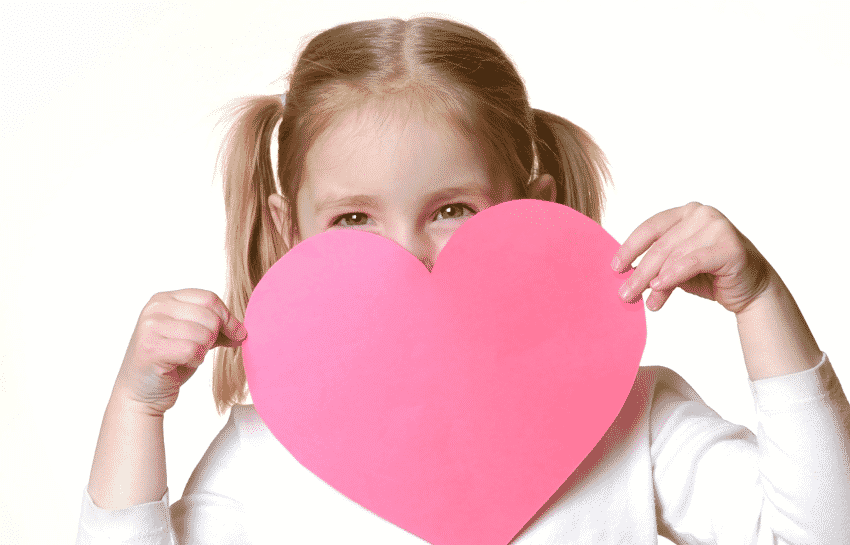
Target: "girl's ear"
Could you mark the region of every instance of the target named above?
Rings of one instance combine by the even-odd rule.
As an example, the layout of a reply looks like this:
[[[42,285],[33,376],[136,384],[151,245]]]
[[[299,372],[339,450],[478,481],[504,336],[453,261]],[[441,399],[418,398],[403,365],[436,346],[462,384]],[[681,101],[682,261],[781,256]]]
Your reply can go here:
[[[275,226],[277,231],[285,241],[289,244],[289,217],[288,209],[282,196],[276,193],[269,196],[268,203]]]
[[[556,184],[554,178],[548,173],[540,176],[529,185],[528,192],[529,198],[534,199],[555,202],[557,194]]]

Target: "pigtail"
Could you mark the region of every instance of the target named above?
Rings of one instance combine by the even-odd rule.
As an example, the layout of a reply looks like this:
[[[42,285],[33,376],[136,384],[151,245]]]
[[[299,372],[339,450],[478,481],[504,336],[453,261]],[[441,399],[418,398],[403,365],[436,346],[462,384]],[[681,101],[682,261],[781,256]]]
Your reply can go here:
[[[533,109],[535,128],[538,139],[537,149],[542,172],[551,174],[555,178],[557,185],[557,196],[556,201],[583,213],[600,224],[605,205],[604,186],[605,182],[612,182],[607,160],[603,152],[587,132],[566,119],[542,110]]]
[[[226,223],[225,247],[227,267],[225,303],[238,319],[243,320],[248,300],[253,290],[263,275],[284,253],[283,241],[276,229],[268,205],[268,197],[276,191],[270,148],[272,135],[284,108],[278,96],[254,96],[234,100],[225,107],[221,122],[229,122],[230,126],[218,155],[222,168]],[[212,380],[215,403],[219,414],[223,414],[232,404],[244,401],[246,396],[246,379],[242,360],[241,347],[220,347],[216,354]]]

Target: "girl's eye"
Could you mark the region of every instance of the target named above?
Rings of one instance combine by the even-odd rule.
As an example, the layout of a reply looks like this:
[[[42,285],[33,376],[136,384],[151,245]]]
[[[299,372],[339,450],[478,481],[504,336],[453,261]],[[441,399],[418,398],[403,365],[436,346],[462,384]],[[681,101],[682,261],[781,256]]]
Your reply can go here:
[[[476,211],[472,208],[464,204],[458,203],[454,203],[452,204],[446,205],[439,209],[437,215],[438,216],[445,210],[449,210],[448,217],[447,219],[454,219],[458,218],[463,217],[463,210],[465,209],[469,211],[471,215],[475,215]]]
[[[459,203],[453,203],[440,208],[435,216],[435,219],[441,215],[446,219],[455,219],[463,217],[463,211],[468,210],[473,216],[477,213],[473,208],[467,205]],[[368,217],[366,214],[359,212],[352,213],[341,215],[333,220],[332,225],[339,225],[344,227],[359,226],[367,225],[360,221],[365,221]],[[444,210],[447,214],[443,214]],[[345,222],[343,225],[341,221]]]
[[[345,227],[349,227],[351,222],[353,222],[357,225],[366,225],[359,223],[362,219],[366,218],[366,215],[362,213],[356,212],[342,215],[337,217],[332,223],[332,225],[341,225],[339,221],[345,220],[346,224],[341,226]],[[353,218],[350,220],[347,218]]]

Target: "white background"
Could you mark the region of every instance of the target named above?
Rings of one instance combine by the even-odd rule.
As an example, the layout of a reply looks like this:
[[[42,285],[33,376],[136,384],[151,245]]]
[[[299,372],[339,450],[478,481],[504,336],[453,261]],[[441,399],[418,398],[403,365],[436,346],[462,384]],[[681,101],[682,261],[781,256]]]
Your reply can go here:
[[[1,5],[0,10],[0,76],[2,80],[0,162],[0,282],[0,543],[72,543],[103,412],[139,312],[154,292],[196,287],[224,294],[223,197],[213,168],[221,134],[213,131],[217,108],[237,95],[284,92],[279,78],[288,70],[304,36],[349,20],[437,13],[468,23],[496,39],[517,65],[526,82],[533,106],[563,115],[590,131],[608,155],[615,179],[603,225],[620,243],[652,214],[694,200],[715,206],[755,243],[787,283],[846,389],[850,381],[850,356],[843,310],[848,283],[846,188],[848,181],[849,20],[847,3],[657,2],[522,2],[509,9],[459,0],[447,2],[244,2],[227,3]],[[643,365],[665,365],[677,371],[726,419],[755,429],[754,411],[733,316],[718,305],[678,291],[660,312],[647,314],[649,332]],[[225,421],[213,410],[210,355],[165,419],[168,477],[172,501],[179,498],[192,469]]]

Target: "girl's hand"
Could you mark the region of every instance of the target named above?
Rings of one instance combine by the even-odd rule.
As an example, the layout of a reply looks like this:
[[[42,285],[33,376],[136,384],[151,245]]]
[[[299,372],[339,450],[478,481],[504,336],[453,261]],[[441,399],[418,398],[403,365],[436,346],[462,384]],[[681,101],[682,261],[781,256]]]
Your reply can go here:
[[[713,207],[694,202],[658,213],[641,224],[618,249],[612,263],[614,270],[621,272],[639,256],[649,249],[630,277],[619,290],[622,300],[630,302],[636,299],[650,286],[653,290],[646,301],[647,308],[654,311],[660,309],[676,287],[701,297],[719,302],[723,307],[737,315],[761,295],[771,283],[778,281],[778,276],[767,261],[747,238],[721,213]]]
[[[116,381],[113,395],[150,414],[161,415],[175,404],[180,388],[195,372],[211,348],[218,346],[239,346],[247,336],[244,327],[215,293],[198,289],[186,289],[155,294],[142,310]]]

